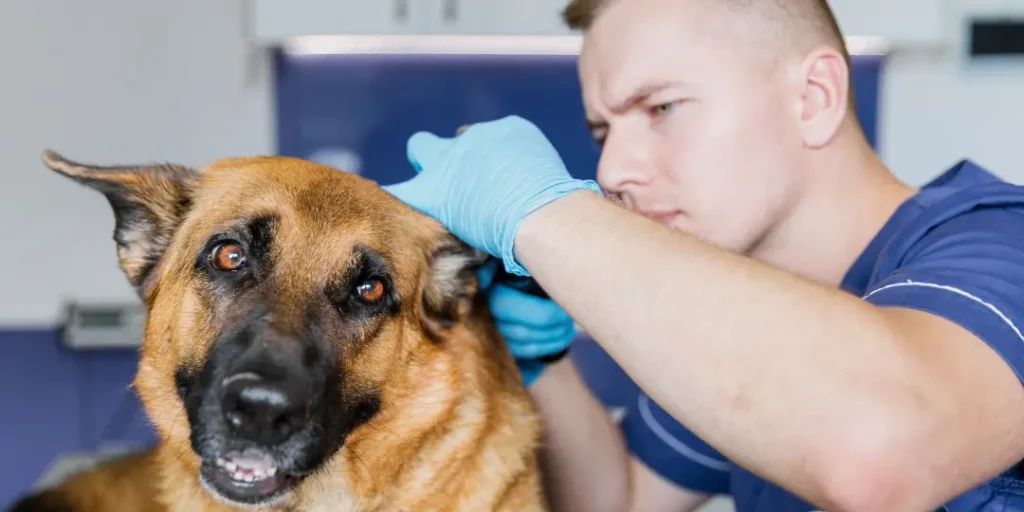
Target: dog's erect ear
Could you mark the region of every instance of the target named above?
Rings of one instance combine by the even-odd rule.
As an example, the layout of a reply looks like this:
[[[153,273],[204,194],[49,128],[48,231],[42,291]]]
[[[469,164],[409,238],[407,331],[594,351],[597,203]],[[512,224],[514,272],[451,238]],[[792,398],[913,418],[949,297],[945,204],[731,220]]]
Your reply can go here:
[[[43,163],[51,169],[100,192],[108,199],[115,216],[114,238],[121,267],[130,282],[140,295],[144,295],[148,285],[147,280],[191,205],[191,191],[196,179],[196,172],[185,167],[169,164],[161,164],[130,166],[98,166],[73,162],[48,149],[42,156]]]
[[[436,340],[442,339],[451,326],[467,316],[472,306],[472,302],[477,290],[477,278],[476,271],[487,259],[487,254],[474,249],[450,234],[434,251],[431,257],[422,300],[424,309],[423,322],[428,334]]]

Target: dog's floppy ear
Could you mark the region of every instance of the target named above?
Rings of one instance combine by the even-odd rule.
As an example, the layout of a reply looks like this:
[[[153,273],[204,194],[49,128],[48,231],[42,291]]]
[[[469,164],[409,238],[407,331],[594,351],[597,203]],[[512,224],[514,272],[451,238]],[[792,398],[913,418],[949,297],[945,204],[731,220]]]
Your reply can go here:
[[[145,295],[150,275],[191,205],[191,190],[196,180],[196,171],[178,165],[164,164],[129,166],[101,166],[84,164],[71,161],[51,150],[45,150],[42,156],[43,163],[51,169],[102,193],[110,203],[115,217],[114,235],[120,266],[131,284],[140,295]]]
[[[477,278],[476,271],[487,259],[487,254],[472,248],[452,235],[448,235],[434,250],[430,258],[428,274],[423,293],[423,323],[429,335],[436,340],[442,339],[451,326],[467,316],[472,306],[472,302],[477,290]]]

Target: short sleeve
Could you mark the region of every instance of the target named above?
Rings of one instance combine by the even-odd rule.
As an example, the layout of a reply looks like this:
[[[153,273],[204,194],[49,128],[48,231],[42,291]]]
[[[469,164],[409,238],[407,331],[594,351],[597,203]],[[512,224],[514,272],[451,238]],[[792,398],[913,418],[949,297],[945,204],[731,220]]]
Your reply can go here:
[[[983,208],[966,213],[940,224],[914,244],[898,267],[869,288],[863,299],[878,306],[915,309],[941,316],[969,330],[995,350],[1015,372],[1024,381],[1024,337],[1021,332],[1024,321],[1024,215],[1020,211],[1004,208]]]
[[[681,487],[698,492],[710,494],[727,494],[729,490],[731,463],[720,454],[679,423],[641,392],[635,401],[628,407],[621,424],[627,446],[634,456],[659,475]]]

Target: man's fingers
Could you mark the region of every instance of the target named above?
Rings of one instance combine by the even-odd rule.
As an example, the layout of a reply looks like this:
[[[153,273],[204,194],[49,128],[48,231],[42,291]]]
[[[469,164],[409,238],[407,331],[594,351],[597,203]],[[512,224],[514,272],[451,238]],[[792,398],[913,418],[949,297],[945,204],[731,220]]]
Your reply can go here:
[[[564,350],[576,336],[576,331],[571,325],[552,331],[532,329],[516,324],[503,324],[499,322],[498,327],[500,332],[507,343],[508,348],[514,357],[522,359],[531,359],[553,354]]]
[[[423,184],[418,184],[417,180],[421,177],[419,175],[407,181],[380,187],[384,190],[410,206],[424,213],[430,213],[427,211],[428,205],[422,198],[423,194],[421,190]]]
[[[540,298],[501,284],[497,284],[488,296],[488,303],[493,315],[501,321],[537,328],[550,328],[563,325],[574,325],[571,317],[551,299]]]
[[[488,259],[485,263],[478,268],[477,273],[479,284],[479,289],[483,290],[489,288],[495,277],[499,268],[500,260],[492,257]]]
[[[421,172],[425,167],[430,167],[441,160],[444,152],[450,144],[452,139],[439,137],[429,132],[417,132],[410,137],[407,143],[407,156],[408,160],[413,166],[417,172]]]

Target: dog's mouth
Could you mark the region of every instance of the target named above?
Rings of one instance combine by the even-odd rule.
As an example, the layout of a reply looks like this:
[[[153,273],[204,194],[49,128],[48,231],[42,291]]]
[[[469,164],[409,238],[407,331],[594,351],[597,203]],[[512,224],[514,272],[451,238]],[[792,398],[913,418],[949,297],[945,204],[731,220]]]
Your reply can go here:
[[[235,504],[267,506],[286,497],[299,481],[301,476],[283,471],[271,457],[258,455],[231,455],[203,461],[200,472],[203,485],[217,497]]]

